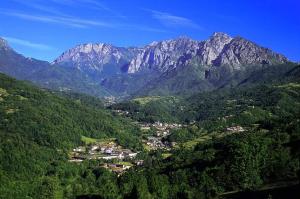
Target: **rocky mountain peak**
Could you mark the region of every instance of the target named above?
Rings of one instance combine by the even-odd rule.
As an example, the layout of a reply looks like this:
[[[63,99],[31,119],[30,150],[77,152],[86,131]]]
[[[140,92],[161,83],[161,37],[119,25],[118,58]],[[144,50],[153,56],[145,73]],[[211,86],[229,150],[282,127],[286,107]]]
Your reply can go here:
[[[234,70],[239,70],[241,67],[251,65],[268,65],[283,64],[288,62],[288,59],[284,56],[280,54],[276,53],[271,50],[267,48],[262,47],[248,40],[241,37],[235,37],[231,42],[227,44],[214,62],[214,65],[219,66],[230,66]]]
[[[231,38],[227,33],[219,32],[214,32],[211,37],[212,38]]]
[[[0,48],[5,49],[6,50],[11,49],[8,43],[5,39],[1,38],[0,39]]]
[[[101,71],[103,67],[102,66],[113,61],[114,63],[118,63],[118,62],[121,58],[121,53],[118,49],[118,48],[111,46],[113,45],[102,43],[86,43],[88,44],[84,44],[78,45],[71,49],[65,52],[52,63],[56,64],[60,64],[68,66],[72,66],[77,68],[81,70],[83,70],[87,69],[93,71]]]
[[[230,65],[237,68],[243,65],[269,65],[288,62],[285,57],[265,48],[259,46],[252,42],[240,37],[232,37],[225,33],[221,32],[214,32],[207,40],[201,41],[197,41],[185,36],[182,36],[175,39],[166,40],[152,43],[141,48],[126,48],[116,47],[112,45],[103,43],[91,43],[79,45],[67,51],[54,61],[54,63],[69,66],[75,67],[81,70],[92,72],[97,71],[102,72],[105,66],[108,70],[113,67],[112,71],[116,71],[128,73],[134,73],[150,71],[161,73],[173,68],[184,67],[190,64],[201,66],[208,68],[214,66]]]
[[[128,68],[128,73],[135,73],[139,71],[151,70],[156,71],[163,72],[171,68],[176,68],[179,63],[180,58],[188,54],[192,54],[195,55],[199,46],[199,42],[191,39],[187,37],[179,37],[179,38],[168,40],[152,43],[149,45],[144,47],[142,51],[135,56],[130,62]],[[183,58],[184,62],[180,61],[180,64],[184,64],[185,60]]]
[[[200,50],[198,54],[201,57],[197,59],[199,60],[199,62],[203,65],[211,65],[214,63],[212,63],[218,56],[222,51],[225,46],[226,45],[231,42],[233,38],[226,34],[221,32],[215,32],[209,39],[203,42],[203,45]]]

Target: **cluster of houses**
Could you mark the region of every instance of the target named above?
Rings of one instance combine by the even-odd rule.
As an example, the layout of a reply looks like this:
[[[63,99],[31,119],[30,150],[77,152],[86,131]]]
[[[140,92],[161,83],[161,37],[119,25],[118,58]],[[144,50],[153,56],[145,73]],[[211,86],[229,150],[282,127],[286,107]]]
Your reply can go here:
[[[117,99],[113,96],[105,96],[104,98],[104,102],[103,100],[105,106],[109,106],[113,104],[115,104]]]
[[[143,140],[143,143],[147,145],[151,150],[163,149],[167,150],[169,149],[169,145],[167,143],[163,142],[161,137],[158,137],[150,136],[146,138],[148,139],[147,140]]]
[[[124,172],[132,167],[131,165],[119,164],[109,163],[105,163],[99,166],[106,169],[107,169],[117,174],[118,174],[118,176],[124,173]]]
[[[175,129],[182,128],[183,125],[182,124],[172,123],[171,124],[167,123],[163,123],[158,121],[152,124],[146,123],[139,124],[142,131],[143,130],[149,130],[152,128],[156,129],[155,130],[155,134],[150,136],[148,136],[146,140],[143,140],[143,143],[149,147],[151,151],[152,150],[162,149],[165,150],[169,150],[177,143],[170,143],[164,140],[163,138],[168,137],[166,136],[170,135],[170,131],[171,129]]]
[[[119,110],[112,110],[113,112],[119,115],[126,116],[130,115],[129,114],[129,111]]]
[[[68,161],[75,162],[80,162],[87,159],[89,160],[94,159],[98,159],[109,160],[116,159],[120,160],[127,159],[132,159],[136,157],[137,153],[132,151],[128,149],[124,149],[120,146],[113,142],[106,144],[97,143],[84,147],[85,146],[80,146],[76,148],[74,148],[71,154],[71,159]]]
[[[99,166],[102,168],[104,168],[111,171],[115,173],[119,176],[121,175],[129,169],[134,166],[142,166],[143,164],[143,160],[138,160],[131,163],[126,162],[112,163],[104,163]]]

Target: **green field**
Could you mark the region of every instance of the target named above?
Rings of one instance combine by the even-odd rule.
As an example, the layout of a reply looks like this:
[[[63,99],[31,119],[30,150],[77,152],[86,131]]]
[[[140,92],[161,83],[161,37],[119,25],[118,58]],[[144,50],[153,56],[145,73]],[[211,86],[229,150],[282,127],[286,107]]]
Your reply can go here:
[[[118,164],[128,166],[133,166],[133,164],[129,162],[127,162],[121,161],[123,162],[118,162]]]
[[[152,101],[155,101],[160,99],[163,97],[157,96],[149,96],[151,97],[136,98],[132,100],[135,102],[137,102],[141,104],[142,105],[144,105]]]

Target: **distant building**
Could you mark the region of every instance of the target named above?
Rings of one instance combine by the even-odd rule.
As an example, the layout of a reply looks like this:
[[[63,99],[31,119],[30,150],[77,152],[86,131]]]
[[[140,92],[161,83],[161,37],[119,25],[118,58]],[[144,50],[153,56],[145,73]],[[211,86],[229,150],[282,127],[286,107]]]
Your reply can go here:
[[[85,151],[85,147],[80,146],[78,147],[73,149],[73,152],[84,152]]]
[[[235,126],[231,127],[227,127],[226,130],[230,132],[244,132],[245,130],[243,127],[239,126]]]

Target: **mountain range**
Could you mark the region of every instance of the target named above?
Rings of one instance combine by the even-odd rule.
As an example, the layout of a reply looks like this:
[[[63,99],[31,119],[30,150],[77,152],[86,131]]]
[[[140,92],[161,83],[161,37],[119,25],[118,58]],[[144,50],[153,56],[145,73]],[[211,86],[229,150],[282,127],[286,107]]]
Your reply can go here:
[[[179,94],[212,90],[226,86],[237,86],[254,74],[273,66],[290,69],[287,65],[295,66],[286,57],[267,48],[262,47],[255,43],[241,37],[232,37],[224,33],[217,32],[205,41],[198,41],[185,37],[152,43],[143,47],[117,47],[110,44],[98,43],[81,44],[65,52],[51,63],[30,58],[26,58],[13,50],[4,39],[0,39],[0,71],[19,79],[28,80],[46,88],[85,93],[99,97],[108,96],[151,95],[158,95]]]

